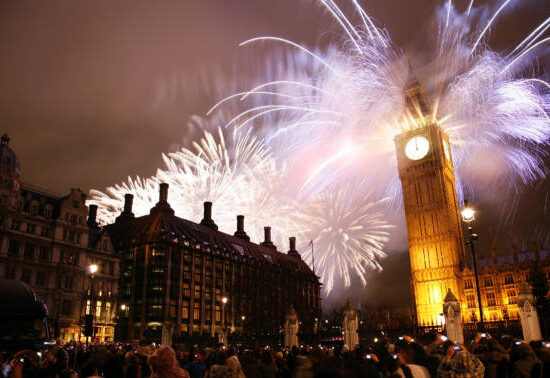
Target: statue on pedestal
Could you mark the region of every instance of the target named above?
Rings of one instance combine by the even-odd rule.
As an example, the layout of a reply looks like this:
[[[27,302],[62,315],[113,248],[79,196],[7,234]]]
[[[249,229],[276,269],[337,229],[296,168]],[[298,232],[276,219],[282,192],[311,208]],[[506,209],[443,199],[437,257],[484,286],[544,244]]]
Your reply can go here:
[[[299,330],[299,322],[297,313],[294,308],[292,304],[291,304],[287,313],[285,317],[284,334],[284,345],[289,347],[298,346],[298,339],[297,334]]]
[[[520,287],[518,298],[518,304],[520,315],[521,326],[523,331],[524,339],[528,342],[534,340],[541,340],[542,338],[538,315],[535,306],[535,300],[532,291],[529,287],[526,282],[523,282]]]
[[[443,303],[443,311],[447,333],[447,336],[449,340],[462,344],[464,343],[464,336],[462,327],[461,316],[461,310],[460,303],[449,288]]]
[[[349,298],[348,297],[344,310],[343,328],[344,332],[344,344],[348,346],[351,349],[359,344],[358,329],[358,320],[357,311],[353,307]]]

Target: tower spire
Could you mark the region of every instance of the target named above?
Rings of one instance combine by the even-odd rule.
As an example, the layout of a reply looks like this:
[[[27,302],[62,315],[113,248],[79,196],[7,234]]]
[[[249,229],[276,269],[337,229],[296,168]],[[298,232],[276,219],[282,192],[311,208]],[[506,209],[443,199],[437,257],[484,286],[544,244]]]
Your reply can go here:
[[[491,256],[493,269],[496,269],[498,261],[497,262],[498,251],[495,237],[494,232],[492,228],[490,228],[491,248]]]
[[[432,107],[427,95],[423,87],[415,73],[409,60],[408,76],[405,88],[405,104],[407,109],[414,118],[430,116],[432,115]]]

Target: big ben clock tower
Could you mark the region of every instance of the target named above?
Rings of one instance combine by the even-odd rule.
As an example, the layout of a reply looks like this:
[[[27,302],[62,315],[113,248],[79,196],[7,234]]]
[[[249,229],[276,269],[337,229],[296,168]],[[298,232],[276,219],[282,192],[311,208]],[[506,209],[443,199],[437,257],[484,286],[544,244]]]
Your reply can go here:
[[[464,261],[464,247],[460,216],[456,193],[454,171],[448,137],[433,115],[427,96],[421,86],[417,84],[406,91],[406,100],[410,115],[409,120],[411,125],[407,131],[395,136],[399,175],[402,184],[403,200],[407,226],[409,250],[412,274],[412,284],[418,324],[438,323],[438,316],[442,311],[442,303],[448,289],[460,297],[459,274]]]

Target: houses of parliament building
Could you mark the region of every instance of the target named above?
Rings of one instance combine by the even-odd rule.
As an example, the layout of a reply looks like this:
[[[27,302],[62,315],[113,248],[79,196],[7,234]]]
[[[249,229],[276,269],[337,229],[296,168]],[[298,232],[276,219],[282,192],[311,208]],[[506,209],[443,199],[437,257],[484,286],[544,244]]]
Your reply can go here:
[[[413,127],[395,137],[399,176],[401,181],[406,219],[411,267],[411,282],[417,325],[442,324],[442,302],[449,290],[461,301],[463,322],[469,323],[480,319],[472,260],[465,247],[462,220],[457,198],[451,146],[448,135],[435,117],[429,101],[421,85],[414,79],[404,95],[409,113],[407,120]],[[513,319],[518,317],[517,301],[520,285],[528,281],[532,265],[536,264],[550,281],[550,254],[535,244],[531,251],[521,251],[513,244],[507,252],[498,251],[493,240],[489,258],[478,260],[479,281],[484,319],[489,320]]]

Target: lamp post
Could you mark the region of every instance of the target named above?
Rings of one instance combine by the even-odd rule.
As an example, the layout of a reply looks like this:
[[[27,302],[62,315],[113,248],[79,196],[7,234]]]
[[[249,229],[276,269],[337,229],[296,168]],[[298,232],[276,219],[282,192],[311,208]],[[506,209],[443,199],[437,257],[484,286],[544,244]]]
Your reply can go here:
[[[478,240],[478,235],[474,233],[471,226],[468,226],[469,235],[466,244],[470,246],[473,261],[473,265],[476,288],[479,309],[480,315],[480,320],[478,324],[479,331],[484,329],[484,321],[482,304],[479,281],[478,273],[477,268],[477,261],[475,251],[475,241]],[[461,212],[463,221],[466,223],[471,223],[475,218],[475,212],[473,208],[469,207],[467,201],[465,201],[465,205]]]
[[[129,310],[129,306],[123,303],[119,307],[119,309],[117,317],[117,324],[115,330],[115,334],[116,338],[120,340],[120,339],[125,340],[127,339],[127,332],[126,334],[127,326],[127,311]]]
[[[85,315],[86,322],[85,323],[85,328],[86,344],[88,344],[88,340],[89,336],[93,336],[93,322],[94,314],[93,316],[94,306],[94,275],[98,270],[98,266],[95,264],[93,264],[88,267],[91,276],[90,281],[90,288],[88,297],[89,303],[90,301],[89,314]]]
[[[228,302],[228,298],[225,296],[223,296],[221,300],[222,302],[222,332],[224,336],[224,340],[226,344],[227,343],[227,339],[225,338],[227,337],[226,332],[226,325],[225,306]]]
[[[243,315],[241,317],[241,324],[240,331],[241,329],[240,335],[241,333],[241,342],[244,342],[244,330],[246,317],[247,316]]]

